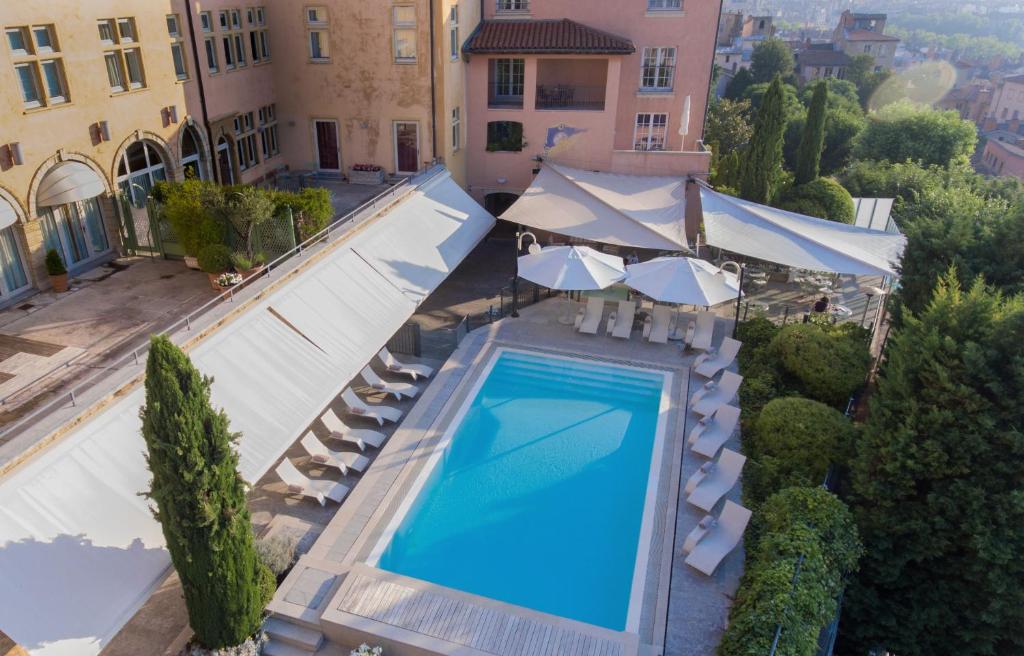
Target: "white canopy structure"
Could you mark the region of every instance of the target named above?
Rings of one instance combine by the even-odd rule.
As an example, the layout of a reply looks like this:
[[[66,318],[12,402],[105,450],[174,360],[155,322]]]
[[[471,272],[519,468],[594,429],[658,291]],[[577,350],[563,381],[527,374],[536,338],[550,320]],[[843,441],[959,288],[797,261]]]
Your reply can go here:
[[[739,294],[739,281],[734,273],[725,271],[707,261],[686,257],[659,257],[643,263],[628,265],[626,284],[649,297],[667,303],[713,306],[728,301],[735,301]]]
[[[544,162],[531,187],[501,216],[504,220],[577,238],[628,247],[678,251],[690,251],[685,232],[685,179],[674,177],[637,176],[585,171]]]
[[[817,271],[859,275],[897,275],[895,268],[905,245],[905,238],[901,235],[819,219],[762,205],[716,192],[702,184],[700,191],[707,244],[737,253],[793,267]]]
[[[622,258],[599,252],[588,247],[572,246],[545,247],[540,252],[519,257],[518,262],[519,276],[550,289],[567,290],[596,290],[603,289],[625,278],[626,274]]]
[[[213,377],[212,401],[229,415],[232,429],[244,433],[238,445],[241,475],[250,483],[258,480],[411,315],[424,296],[430,293],[492,227],[495,219],[468,197],[444,171],[422,183],[385,214],[355,228],[356,233],[251,308],[196,345],[189,353],[199,370]],[[138,413],[145,399],[140,386],[0,481],[0,628],[35,655],[96,655],[160,583],[171,567],[162,532],[139,493],[147,489],[150,477],[145,461]]]
[[[40,206],[58,206],[95,197],[104,193],[105,187],[98,174],[87,165],[77,161],[66,161],[55,166],[46,173],[40,183],[38,190],[36,203]]]

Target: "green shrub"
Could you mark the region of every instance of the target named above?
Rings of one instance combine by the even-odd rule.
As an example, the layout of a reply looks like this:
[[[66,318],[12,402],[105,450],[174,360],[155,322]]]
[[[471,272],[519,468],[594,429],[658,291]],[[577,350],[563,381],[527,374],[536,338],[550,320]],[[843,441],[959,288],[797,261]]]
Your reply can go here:
[[[739,391],[739,395],[742,423],[744,430],[756,420],[763,407],[781,394],[780,384],[776,376],[765,370],[753,371],[744,374],[741,368],[744,378]]]
[[[224,244],[210,244],[205,246],[200,250],[197,258],[200,269],[205,272],[211,274],[216,274],[225,272],[231,265],[231,251]]]
[[[792,324],[782,328],[773,340],[768,348],[781,366],[784,385],[791,387],[811,398],[836,407],[844,407],[849,397],[862,384],[870,364],[870,358],[867,341],[863,337],[863,331],[853,324],[849,329],[843,325],[834,328],[807,324]]]
[[[784,533],[794,526],[802,525],[814,529],[822,546],[822,554],[830,567],[835,569],[843,578],[853,572],[863,551],[852,512],[838,497],[821,487],[790,487],[777,492],[769,497],[759,510],[755,524],[758,533],[766,535]]]
[[[740,352],[750,353],[767,346],[779,331],[779,327],[764,317],[758,317],[740,323],[737,330],[737,339],[743,343],[743,347]]]
[[[809,399],[792,396],[771,400],[765,404],[743,439],[745,451],[749,458],[745,472],[743,490],[748,506],[757,505],[778,490],[792,486],[816,486],[822,483],[831,464],[844,464],[850,456],[855,434],[853,424],[838,411],[822,403]]]
[[[55,276],[66,274],[67,270],[63,261],[60,255],[56,250],[51,248],[46,252],[45,259],[45,265],[48,275]]]
[[[287,571],[295,561],[298,542],[294,536],[288,535],[276,535],[266,538],[260,538],[255,541],[255,548],[261,562],[272,572],[275,577],[279,577]]]
[[[276,192],[274,197],[275,209],[275,215],[279,216],[286,208],[290,208],[300,240],[305,241],[325,229],[334,216],[334,208],[331,201],[331,195],[328,189],[308,187],[297,193],[284,191]]]
[[[778,207],[785,210],[842,223],[853,224],[855,220],[855,207],[851,194],[835,180],[831,178],[818,178],[805,184],[792,186],[783,193]]]
[[[198,257],[200,251],[207,245],[223,243],[225,238],[225,225],[215,210],[223,205],[223,189],[216,183],[194,179],[190,179],[181,183],[161,185],[160,195],[163,199],[163,211],[177,238],[188,255]]]

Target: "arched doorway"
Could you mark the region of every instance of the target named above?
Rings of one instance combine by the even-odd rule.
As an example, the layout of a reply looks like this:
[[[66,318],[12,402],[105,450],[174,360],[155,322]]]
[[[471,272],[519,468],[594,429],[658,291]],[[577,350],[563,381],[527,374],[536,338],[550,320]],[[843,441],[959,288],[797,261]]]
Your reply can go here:
[[[127,147],[121,157],[117,171],[116,182],[122,194],[129,199],[134,208],[144,208],[150,191],[155,183],[167,179],[166,166],[163,158],[155,144],[142,140],[133,143]]]
[[[484,208],[494,216],[498,218],[520,197],[517,194],[504,192],[494,192],[486,195],[484,199]]]
[[[36,202],[45,251],[54,250],[60,255],[65,265],[72,273],[85,270],[94,266],[109,253],[110,247],[103,213],[99,199],[107,190],[100,176],[92,167],[81,161],[62,161],[49,168],[41,178],[36,195]]]
[[[181,162],[184,178],[205,180],[209,177],[207,173],[201,145],[201,139],[193,126],[186,126],[183,131],[181,145]]]
[[[24,291],[31,288],[24,257],[16,230],[19,220],[17,211],[12,203],[0,195],[0,307],[11,301]]]
[[[216,148],[217,170],[217,181],[222,184],[229,185],[234,184],[234,171],[232,159],[232,150],[231,145],[227,137],[222,136],[218,139]]]

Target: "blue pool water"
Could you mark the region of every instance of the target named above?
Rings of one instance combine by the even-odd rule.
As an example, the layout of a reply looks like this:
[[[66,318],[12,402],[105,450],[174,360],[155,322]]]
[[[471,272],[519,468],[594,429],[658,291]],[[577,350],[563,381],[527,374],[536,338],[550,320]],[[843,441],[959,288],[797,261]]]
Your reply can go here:
[[[613,366],[506,351],[499,356],[445,450],[377,563],[379,568],[456,589],[617,630],[625,627],[663,383],[662,375]]]

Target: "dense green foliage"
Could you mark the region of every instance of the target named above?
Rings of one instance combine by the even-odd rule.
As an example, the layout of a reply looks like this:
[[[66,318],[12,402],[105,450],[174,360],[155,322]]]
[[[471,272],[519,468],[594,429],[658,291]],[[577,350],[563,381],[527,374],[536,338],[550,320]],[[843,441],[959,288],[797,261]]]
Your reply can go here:
[[[331,195],[327,189],[320,187],[306,187],[298,192],[276,191],[273,196],[275,207],[275,214],[279,214],[284,207],[290,208],[301,240],[308,239],[325,229],[334,216],[334,208],[331,202]]]
[[[782,175],[782,141],[785,124],[782,103],[783,96],[781,79],[776,77],[767,91],[754,123],[753,136],[742,160],[738,186],[741,197],[758,203],[767,204],[774,195]]]
[[[201,248],[197,257],[199,268],[203,271],[209,274],[217,274],[222,273],[228,270],[232,263],[232,252],[226,245],[214,243],[206,245]]]
[[[855,206],[851,194],[833,178],[817,178],[805,184],[791,186],[784,191],[777,204],[778,208],[841,223],[853,224],[855,220]]]
[[[67,269],[61,256],[56,249],[51,248],[46,251],[44,263],[48,275],[53,276],[59,276],[67,273]]]
[[[781,373],[768,347],[779,331],[779,327],[764,317],[757,317],[741,323],[737,330],[737,338],[743,345],[737,356],[741,372],[744,378],[739,391],[739,398],[744,432],[748,429],[759,414],[764,405],[781,394]]]
[[[735,101],[724,98],[715,101],[709,106],[704,135],[704,140],[706,144],[710,145],[716,154],[725,154],[733,152],[747,143],[752,135],[753,129],[748,119],[750,111],[750,102],[745,100]]]
[[[868,116],[868,126],[860,135],[854,153],[858,159],[885,160],[892,162],[914,161],[924,166],[936,165],[947,166],[956,160],[969,157],[974,151],[977,140],[976,128],[972,122],[961,119],[956,111],[938,111],[904,102],[898,102],[886,106]]]
[[[852,56],[846,71],[845,79],[856,87],[859,100],[862,108],[866,109],[873,105],[871,101],[875,93],[892,75],[891,71],[887,70],[875,72],[874,58],[868,54]]]
[[[854,508],[867,550],[858,582],[849,590],[842,626],[846,653],[864,654],[870,647],[907,656],[958,654],[996,655],[1024,653],[1024,559],[1024,492],[1024,362],[1019,341],[1024,333],[1024,299],[1001,297],[978,282],[963,292],[953,272],[943,277],[930,303],[916,316],[907,316],[893,333],[868,419],[851,465]]]
[[[786,82],[793,78],[795,70],[795,59],[791,48],[781,39],[771,38],[763,41],[755,46],[751,55],[751,69],[753,83],[767,83],[780,76]]]
[[[822,326],[808,323],[785,325],[774,338],[768,349],[779,364],[784,386],[811,398],[835,407],[844,408],[851,394],[864,382],[870,362],[865,331],[854,324],[841,324],[834,326]]]
[[[852,423],[837,410],[814,400],[793,396],[774,399],[765,405],[753,423],[752,429],[743,434],[744,453],[749,457],[744,473],[743,486],[744,499],[748,507],[754,507],[772,494],[787,487],[798,486],[812,487],[822,485],[831,464],[845,464],[853,447],[854,431]]]
[[[164,214],[186,254],[197,257],[201,249],[208,244],[224,243],[226,236],[226,230],[223,222],[216,212],[223,202],[223,188],[213,182],[194,179],[189,179],[179,183],[158,183],[154,188],[154,196],[163,206]]]
[[[945,48],[959,52],[967,58],[984,61],[999,56],[1011,59],[1019,59],[1024,52],[1024,47],[1019,43],[1012,43],[1007,40],[1001,40],[990,33],[981,35],[968,34],[958,30],[950,33],[940,33],[923,29],[903,29],[899,27],[887,28],[887,32],[898,37],[910,48],[925,50],[929,48]],[[1024,31],[1024,24],[1017,19],[1016,23]],[[962,14],[957,14],[957,18],[966,17]]]
[[[803,185],[817,179],[819,175],[821,157],[824,144],[826,113],[828,98],[828,85],[824,83],[814,85],[813,96],[809,106],[802,136],[797,153],[797,160],[794,172],[794,180],[796,185]]]
[[[835,496],[821,488],[789,488],[770,497],[755,516],[758,538],[750,548],[746,569],[730,613],[729,623],[716,652],[720,656],[762,656],[769,653],[777,624],[782,626],[781,637],[775,653],[780,656],[815,656],[819,632],[834,616],[838,597],[847,576],[855,570],[862,549],[850,511]]]
[[[734,74],[724,90],[723,97],[730,100],[737,101],[743,99],[746,91],[754,82],[753,76],[748,68],[741,68]]]
[[[798,96],[794,86],[782,83],[782,99],[783,113],[788,120],[805,115],[805,108]],[[741,98],[749,101],[753,112],[759,111],[765,96],[771,86],[770,82],[752,84],[747,87]]]
[[[238,436],[230,432],[228,416],[213,409],[210,403],[210,379],[199,374],[186,355],[165,337],[153,337],[145,377],[146,402],[141,411],[142,432],[148,450],[147,461],[152,477],[148,497],[156,502],[156,518],[160,521],[173,564],[180,578],[189,615],[189,623],[198,642],[210,649],[240,644],[255,633],[261,623],[263,610],[274,590],[273,576],[258,558],[246,499],[245,484],[237,470],[238,456],[232,445]]]

